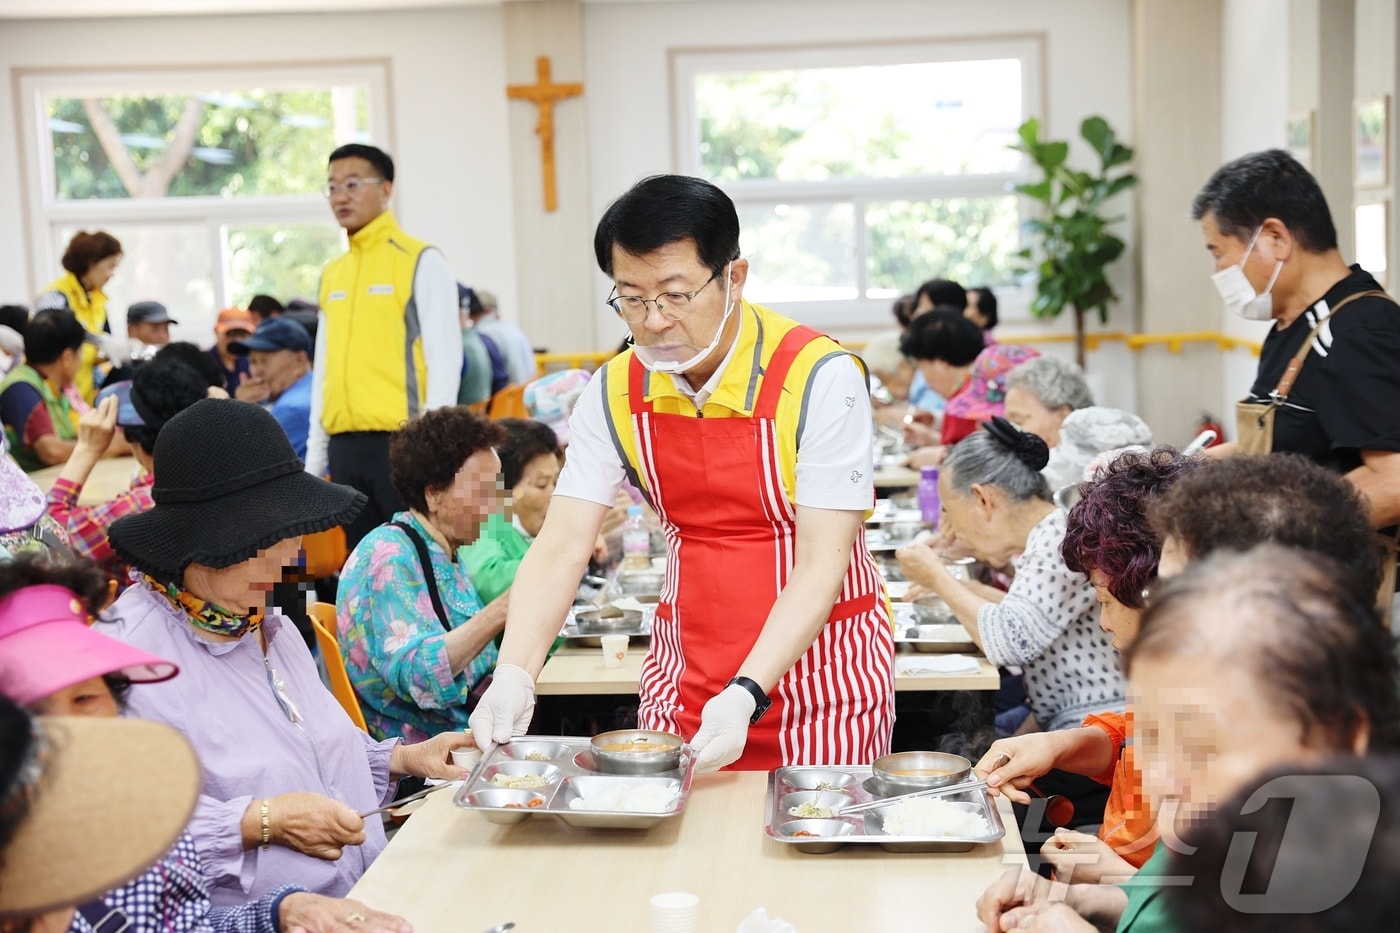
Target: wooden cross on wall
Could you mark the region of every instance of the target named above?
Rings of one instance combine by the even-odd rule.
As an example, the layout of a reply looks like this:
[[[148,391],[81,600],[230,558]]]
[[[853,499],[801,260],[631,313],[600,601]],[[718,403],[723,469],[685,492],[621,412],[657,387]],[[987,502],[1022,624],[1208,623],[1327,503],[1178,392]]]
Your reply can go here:
[[[508,98],[528,100],[538,107],[538,119],[535,132],[540,137],[545,211],[550,212],[557,210],[557,190],[554,142],[554,104],[567,98],[581,96],[583,92],[583,85],[579,83],[556,84],[552,83],[550,57],[541,56],[536,59],[537,82],[532,85],[508,85],[507,90]]]

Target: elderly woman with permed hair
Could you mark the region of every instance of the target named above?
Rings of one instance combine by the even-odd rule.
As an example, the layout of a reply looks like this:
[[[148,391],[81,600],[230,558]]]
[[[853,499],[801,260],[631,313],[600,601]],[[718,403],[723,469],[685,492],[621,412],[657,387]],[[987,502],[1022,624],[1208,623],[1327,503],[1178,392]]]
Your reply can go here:
[[[461,406],[432,410],[407,423],[391,436],[389,451],[391,480],[408,508],[361,539],[342,570],[336,603],[340,648],[372,736],[417,741],[439,733],[465,729],[474,702],[473,691],[483,689],[497,662],[496,636],[504,629],[508,594],[485,605],[459,557],[459,549],[477,540],[490,515],[498,510],[501,462],[494,449],[506,436],[503,428]]]

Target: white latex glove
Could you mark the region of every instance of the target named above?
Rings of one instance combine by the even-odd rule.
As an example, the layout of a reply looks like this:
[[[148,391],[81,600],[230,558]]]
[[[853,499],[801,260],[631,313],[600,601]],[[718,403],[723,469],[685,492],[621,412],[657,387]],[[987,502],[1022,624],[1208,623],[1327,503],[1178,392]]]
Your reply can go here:
[[[514,736],[523,735],[529,726],[535,706],[535,681],[522,667],[509,664],[501,664],[496,667],[492,681],[469,718],[469,724],[474,738],[483,755],[489,755],[496,745],[506,743]]]
[[[756,700],[745,688],[737,685],[731,685],[706,703],[702,712],[701,725],[690,744],[697,754],[696,771],[702,773],[716,770],[733,762],[740,757],[745,746],[751,717],[756,707]]]
[[[95,335],[97,341],[99,354],[116,365],[120,365],[130,361],[130,340],[126,337],[103,332]]]

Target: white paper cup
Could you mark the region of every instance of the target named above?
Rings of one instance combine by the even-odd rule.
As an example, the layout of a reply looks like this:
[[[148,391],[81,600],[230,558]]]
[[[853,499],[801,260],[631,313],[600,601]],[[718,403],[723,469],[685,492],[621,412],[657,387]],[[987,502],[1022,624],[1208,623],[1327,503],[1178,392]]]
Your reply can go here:
[[[474,747],[455,748],[450,753],[454,766],[464,771],[471,771],[482,758],[482,753],[480,749]],[[471,735],[471,729],[464,730],[464,734]]]
[[[649,930],[653,933],[696,933],[699,929],[699,913],[700,899],[698,895],[684,892],[669,892],[654,896],[650,901],[649,918]]]
[[[604,663],[605,667],[614,668],[622,666],[623,662],[627,655],[629,643],[629,636],[625,634],[611,634],[602,636],[600,640]]]

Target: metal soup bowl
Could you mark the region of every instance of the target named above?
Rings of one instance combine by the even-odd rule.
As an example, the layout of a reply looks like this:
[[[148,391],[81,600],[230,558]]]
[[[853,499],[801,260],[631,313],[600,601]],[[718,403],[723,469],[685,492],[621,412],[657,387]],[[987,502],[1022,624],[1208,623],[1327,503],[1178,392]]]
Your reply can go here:
[[[593,609],[576,611],[574,617],[575,624],[580,634],[601,634],[636,631],[641,627],[643,614],[640,610],[623,610],[612,608],[608,610]]]
[[[680,767],[684,743],[679,735],[662,731],[640,730],[618,730],[602,733],[593,737],[590,742],[593,761],[599,771],[621,774],[650,774],[674,770]],[[630,746],[625,749],[616,746]]]
[[[928,594],[913,600],[912,605],[917,625],[928,625],[957,623],[956,617],[946,602],[939,596],[932,594]]]
[[[884,790],[890,795],[946,786],[965,780],[971,771],[972,763],[966,758],[952,754],[926,751],[911,751],[891,754],[878,759],[872,765],[873,773]]]

